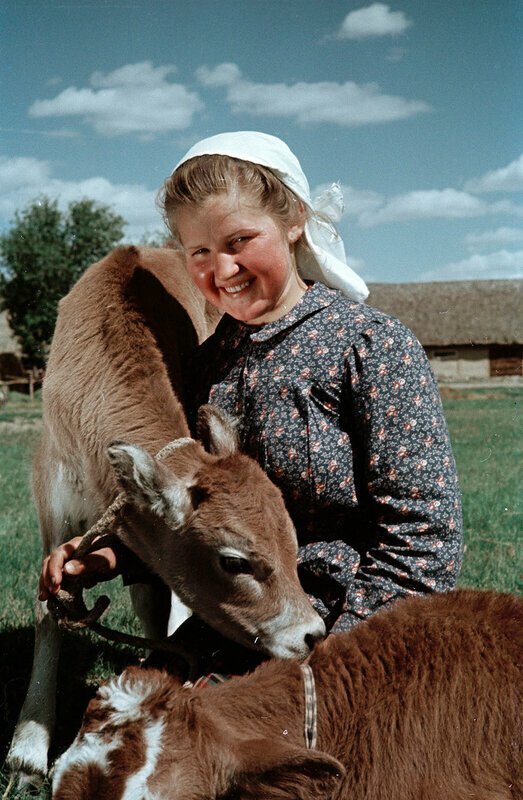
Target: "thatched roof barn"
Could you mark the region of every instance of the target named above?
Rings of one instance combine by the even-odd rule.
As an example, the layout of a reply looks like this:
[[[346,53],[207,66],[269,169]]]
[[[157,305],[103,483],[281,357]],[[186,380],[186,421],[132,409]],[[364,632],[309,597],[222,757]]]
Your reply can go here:
[[[523,332],[523,280],[479,280],[465,281],[389,284],[379,283],[369,285],[370,294],[367,303],[399,318],[414,332],[427,351],[435,372],[441,378],[470,378],[522,374]]]
[[[400,318],[413,331],[424,346],[445,346],[463,344],[523,344],[523,280],[479,280],[467,281],[391,284],[378,283],[369,285],[370,293],[367,303]]]
[[[390,284],[382,283],[371,283],[368,304],[399,318],[414,332],[425,348],[437,377],[444,380],[465,380],[498,376],[523,374],[523,280],[480,280],[442,282]],[[5,313],[0,313],[0,352],[20,353],[20,349],[10,330]]]

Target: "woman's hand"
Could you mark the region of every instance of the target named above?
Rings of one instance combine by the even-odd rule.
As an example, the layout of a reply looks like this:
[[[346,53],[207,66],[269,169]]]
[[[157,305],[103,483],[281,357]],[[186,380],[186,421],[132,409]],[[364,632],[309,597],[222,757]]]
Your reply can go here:
[[[83,538],[79,536],[64,543],[54,550],[43,560],[39,583],[39,600],[45,601],[58,592],[62,582],[64,572],[69,575],[82,578],[82,583],[87,589],[100,582],[110,580],[119,573],[116,553],[112,548],[106,547],[93,551],[81,559],[70,559]]]

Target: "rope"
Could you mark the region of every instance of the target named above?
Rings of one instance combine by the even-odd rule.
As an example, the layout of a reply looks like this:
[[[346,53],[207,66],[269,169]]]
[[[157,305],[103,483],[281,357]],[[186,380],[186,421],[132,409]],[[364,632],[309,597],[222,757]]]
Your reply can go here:
[[[60,626],[70,629],[89,628],[108,640],[142,648],[174,652],[175,648],[166,640],[158,641],[117,631],[101,624],[97,621],[110,605],[110,599],[104,595],[96,599],[93,609],[87,609],[83,600],[81,579],[65,575],[59,593],[48,600],[48,608]],[[125,493],[121,492],[92,527],[85,533],[71,558],[84,558],[92,549],[110,545],[118,538],[114,532],[118,516],[126,503]],[[182,437],[167,443],[154,458],[160,462],[177,449],[194,442],[192,438]]]
[[[124,506],[126,501],[124,492],[118,494],[115,499],[99,519],[84,535],[79,545],[73,554],[71,558],[82,558],[90,551],[92,544],[96,537],[104,534],[107,530],[115,521],[118,514]],[[189,437],[181,437],[170,442],[162,448],[155,457],[155,460],[159,461],[163,460],[175,450],[195,441]]]

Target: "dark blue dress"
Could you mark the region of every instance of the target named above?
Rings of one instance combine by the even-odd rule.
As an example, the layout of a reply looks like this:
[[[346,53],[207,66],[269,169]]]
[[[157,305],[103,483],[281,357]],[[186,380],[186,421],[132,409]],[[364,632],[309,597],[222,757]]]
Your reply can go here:
[[[299,538],[299,576],[313,603],[333,631],[345,630],[403,594],[450,590],[455,584],[462,561],[462,524],[458,480],[438,390],[422,346],[401,322],[367,306],[350,301],[341,293],[316,282],[288,315],[260,327],[247,326],[225,315],[215,332],[192,356],[187,373],[190,381],[188,406],[193,416],[201,403],[213,402],[238,419],[242,450],[257,460],[282,493]]]

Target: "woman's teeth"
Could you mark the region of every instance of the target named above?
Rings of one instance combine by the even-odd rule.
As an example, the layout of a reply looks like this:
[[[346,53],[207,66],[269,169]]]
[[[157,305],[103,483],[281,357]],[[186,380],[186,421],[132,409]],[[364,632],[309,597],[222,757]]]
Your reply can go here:
[[[251,282],[252,281],[248,280],[243,283],[234,286],[228,287],[224,287],[225,292],[228,293],[236,293],[247,287]]]

